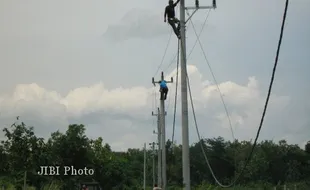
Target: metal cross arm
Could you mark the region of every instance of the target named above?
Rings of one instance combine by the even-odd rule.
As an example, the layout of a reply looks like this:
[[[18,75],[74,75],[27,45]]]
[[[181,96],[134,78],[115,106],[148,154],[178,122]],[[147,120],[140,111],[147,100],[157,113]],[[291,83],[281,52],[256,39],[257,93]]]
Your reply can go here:
[[[199,4],[199,0],[195,0],[195,6],[193,7],[185,7],[185,10],[196,9],[216,9],[217,7],[217,5],[216,0],[212,0],[212,6],[200,6]]]
[[[158,114],[154,114],[153,110],[152,112],[152,116],[158,116]],[[167,115],[167,112],[165,110],[165,115]]]
[[[157,114],[155,114],[152,110],[152,116],[158,116],[159,114],[159,106],[157,109]]]
[[[197,6],[199,7],[194,6],[192,7],[185,7],[185,10],[191,10],[195,9],[193,10],[200,9],[214,9],[217,7],[211,6]]]
[[[216,9],[217,7],[216,0],[213,0],[213,2],[212,6],[201,6],[199,5],[199,1],[197,0],[195,2],[195,7],[185,7],[185,10],[194,10],[193,12],[188,18],[185,22],[186,23],[189,21],[196,12],[198,9]]]
[[[152,78],[152,82],[155,87],[157,82],[158,84],[162,82],[161,81],[165,80],[164,77],[163,71],[161,74],[161,80],[159,81],[155,81],[153,76]],[[170,81],[166,81],[166,83],[173,83],[173,78],[172,76]]]

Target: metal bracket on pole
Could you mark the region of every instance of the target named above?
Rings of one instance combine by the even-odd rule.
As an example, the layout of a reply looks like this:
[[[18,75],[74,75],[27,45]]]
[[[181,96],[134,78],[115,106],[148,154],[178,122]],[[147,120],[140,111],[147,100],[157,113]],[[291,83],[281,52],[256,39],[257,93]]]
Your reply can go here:
[[[185,10],[191,10],[196,9],[215,9],[215,7],[213,6],[200,6],[197,8],[196,6],[194,7],[185,7]]]
[[[154,114],[153,110],[152,112],[152,116],[158,116],[158,114]],[[165,110],[165,115],[167,115],[167,112]],[[158,109],[159,109],[159,108],[158,107]]]
[[[163,82],[164,78],[164,75],[162,71],[161,76],[161,80],[159,81],[155,81],[153,76],[152,81],[152,82],[155,87],[157,82],[159,84],[160,84],[162,80]],[[172,76],[170,81],[166,81],[166,83],[173,83],[173,78]]]
[[[186,24],[198,10],[200,8],[196,8],[193,12],[188,18],[185,22]]]
[[[188,22],[197,11],[199,9],[216,9],[217,7],[216,0],[213,0],[212,5],[213,6],[201,6],[199,5],[199,1],[197,0],[195,2],[195,7],[185,7],[185,10],[194,10],[193,12],[185,22],[186,23]]]

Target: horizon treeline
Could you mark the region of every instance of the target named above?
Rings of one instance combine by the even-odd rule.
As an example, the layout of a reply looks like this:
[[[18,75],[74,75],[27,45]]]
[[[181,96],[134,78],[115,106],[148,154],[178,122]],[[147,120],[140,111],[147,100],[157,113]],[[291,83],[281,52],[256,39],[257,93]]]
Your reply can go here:
[[[79,183],[97,181],[103,189],[141,189],[143,182],[144,153],[142,149],[129,149],[125,152],[118,152],[112,151],[110,145],[101,138],[91,139],[85,135],[86,126],[77,124],[69,125],[66,133],[55,132],[47,139],[37,137],[33,128],[21,122],[21,124],[14,124],[10,127],[2,129],[6,138],[0,143],[0,185],[14,185],[17,190],[23,187],[25,172],[27,177],[26,183],[40,190],[45,184],[56,183],[61,185],[60,189],[71,190],[76,189]],[[292,145],[283,140],[276,142],[266,140],[258,143],[251,160],[246,168],[244,173],[237,184],[248,187],[254,184],[266,184],[273,185],[305,183],[310,183],[310,141],[303,150],[297,145]],[[201,149],[201,142],[216,176],[221,183],[228,184],[239,174],[252,147],[252,143],[248,141],[226,141],[222,136],[203,140],[190,146],[190,157],[191,185],[197,187],[203,184],[216,184],[208,168]],[[169,185],[179,190],[182,186],[182,145],[173,145],[169,139],[166,143],[167,167],[167,180]],[[64,175],[60,170],[60,175],[48,176],[38,175],[41,166],[71,166],[77,169],[89,168],[94,170],[94,175]],[[153,184],[153,155],[157,166],[157,152],[153,152],[148,145],[147,156],[147,184],[150,188]]]

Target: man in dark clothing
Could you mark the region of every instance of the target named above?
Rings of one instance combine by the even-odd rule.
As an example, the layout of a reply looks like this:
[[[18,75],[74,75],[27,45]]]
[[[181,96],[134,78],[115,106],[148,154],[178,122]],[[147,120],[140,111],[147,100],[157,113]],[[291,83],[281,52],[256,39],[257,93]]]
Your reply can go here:
[[[171,26],[173,28],[174,32],[180,40],[181,36],[180,35],[180,22],[175,16],[175,7],[176,7],[180,0],[177,0],[174,4],[173,0],[169,0],[169,4],[167,7],[166,5],[164,17],[164,22],[166,22],[166,18],[168,17],[168,22]],[[175,23],[179,25],[176,27]]]

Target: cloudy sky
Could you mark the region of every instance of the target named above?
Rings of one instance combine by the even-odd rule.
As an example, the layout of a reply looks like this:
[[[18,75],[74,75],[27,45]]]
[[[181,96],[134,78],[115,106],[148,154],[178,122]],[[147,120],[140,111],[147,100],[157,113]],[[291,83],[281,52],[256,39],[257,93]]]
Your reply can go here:
[[[171,31],[170,27],[163,21],[164,8],[167,2],[163,0],[112,0],[55,0],[51,1],[33,0],[0,0],[0,123],[4,128],[12,123],[17,115],[28,125],[33,125],[38,136],[48,137],[55,130],[65,131],[68,124],[77,123],[86,124],[88,135],[93,138],[100,136],[116,150],[124,150],[129,147],[142,147],[144,142],[151,142],[157,138],[151,133],[156,127],[156,117],[150,116],[158,105],[158,89],[152,86],[151,79],[154,75],[158,80],[160,76],[156,71],[161,62]],[[236,138],[248,140],[254,138],[258,126],[267,92],[277,46],[285,0],[258,0],[254,1],[240,0],[219,0],[217,10],[212,10],[201,36],[201,40],[222,92],[230,114]],[[310,0],[291,0],[289,7],[278,68],[271,100],[260,139],[285,139],[290,143],[302,145],[310,138],[310,104],[309,67],[310,59]],[[199,127],[203,137],[213,137],[222,136],[230,140],[232,139],[228,121],[218,91],[198,44],[188,59],[188,70],[191,83]],[[167,77],[176,75],[176,61],[172,62],[177,50],[177,39],[173,34],[161,70],[165,71]],[[173,100],[175,84],[171,84],[167,104],[167,138],[172,138]],[[197,31],[200,31],[208,10],[200,10],[192,19]],[[187,33],[187,51],[192,48],[196,39],[193,28],[188,24]],[[180,106],[178,102],[177,109],[176,141],[181,143]],[[190,108],[190,142],[198,141]],[[201,1],[200,5],[211,5],[211,0]],[[194,1],[186,0],[187,5],[194,5]]]

